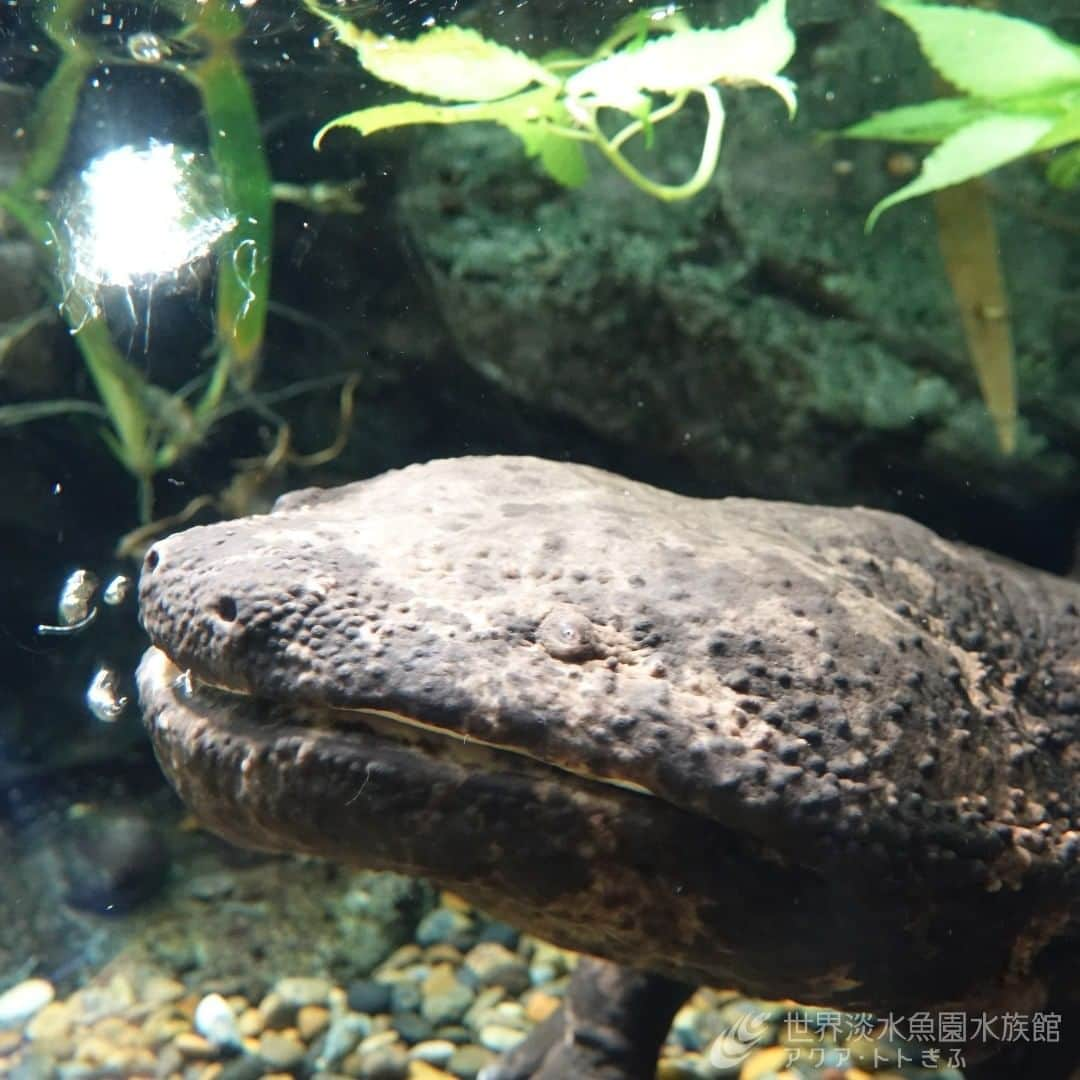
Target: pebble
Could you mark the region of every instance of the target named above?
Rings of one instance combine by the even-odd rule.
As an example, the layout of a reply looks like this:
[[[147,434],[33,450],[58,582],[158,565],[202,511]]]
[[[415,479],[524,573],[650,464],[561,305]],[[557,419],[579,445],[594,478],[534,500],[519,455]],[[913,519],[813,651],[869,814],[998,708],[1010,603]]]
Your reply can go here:
[[[303,1059],[305,1054],[305,1045],[292,1035],[274,1031],[266,1031],[260,1036],[258,1044],[258,1056],[268,1065],[274,1068],[286,1070],[298,1065]]]
[[[421,987],[411,980],[403,979],[393,984],[391,992],[391,1010],[396,1014],[414,1012],[420,1008],[423,998]]]
[[[55,991],[53,985],[47,980],[40,978],[31,978],[18,983],[0,995],[0,1028],[13,1027],[24,1023],[55,999]]]
[[[403,1040],[410,1044],[418,1043],[430,1038],[434,1030],[434,1024],[414,1012],[395,1013],[392,1024]]]
[[[307,1042],[312,1041],[328,1028],[331,1020],[331,1013],[329,1009],[319,1005],[305,1005],[298,1010],[297,1019],[297,1027],[301,1038]]]
[[[182,1032],[173,1040],[173,1045],[183,1057],[192,1058],[209,1059],[217,1056],[218,1050],[209,1040],[194,1032]]]
[[[324,1041],[321,1053],[316,1061],[316,1066],[321,1070],[334,1065],[351,1052],[361,1040],[371,1033],[372,1023],[371,1018],[364,1014],[351,1012],[333,1016]]]
[[[405,1080],[410,1070],[410,1063],[404,1048],[400,1043],[394,1043],[380,1047],[368,1055],[362,1055],[362,1062],[359,1073],[360,1080]]]
[[[467,1045],[457,1049],[447,1065],[447,1070],[455,1076],[465,1080],[475,1080],[480,1071],[495,1062],[497,1056],[486,1048],[476,1045]]]
[[[493,941],[478,944],[466,954],[462,970],[462,980],[478,987],[501,986],[512,994],[519,994],[529,988],[531,983],[528,967],[522,959],[502,944]]]
[[[421,1015],[430,1022],[436,1025],[451,1023],[460,1019],[466,1013],[475,996],[472,990],[459,981],[453,968],[448,965],[437,965],[423,984],[423,997],[420,1009]]]
[[[519,1029],[499,1024],[488,1024],[479,1030],[479,1041],[481,1045],[496,1053],[504,1053],[518,1045],[524,1038],[526,1033]]]
[[[373,1014],[387,1011],[390,1007],[391,987],[385,983],[370,979],[364,979],[350,983],[347,990],[347,998],[349,1007],[356,1012]]]
[[[242,1045],[242,1034],[238,1026],[236,1016],[227,1001],[219,994],[213,993],[205,996],[199,1001],[194,1014],[194,1026],[196,1031],[214,1045],[221,1048],[235,1048]]]
[[[277,994],[285,1005],[297,1010],[303,1006],[328,1004],[335,986],[328,980],[320,977],[290,977],[281,979],[273,986],[273,992]]]
[[[455,1080],[453,1075],[422,1060],[412,1060],[409,1065],[408,1080]]]
[[[542,1023],[560,1007],[561,1003],[559,998],[541,991],[532,991],[525,1000],[525,1014],[529,1021],[535,1024]]]
[[[423,1062],[440,1067],[446,1065],[451,1059],[457,1048],[453,1042],[445,1039],[430,1039],[415,1044],[409,1051],[410,1060]]]
[[[476,943],[477,932],[474,920],[462,911],[441,907],[427,914],[420,922],[415,933],[415,939],[421,946],[428,946],[440,943],[450,944],[461,950],[467,950]]]
[[[328,977],[299,976],[278,979],[256,1005],[251,982],[241,973],[199,988],[196,969],[184,969],[188,986],[160,969],[103,976],[64,1000],[47,1000],[20,1021],[0,1029],[0,1074],[19,1080],[98,1080],[103,1076],[159,1076],[185,1080],[271,1080],[302,1075],[321,1080],[477,1080],[561,1005],[575,957],[527,938],[483,938],[488,920],[447,904],[433,929],[480,935],[466,950],[449,941],[403,944],[367,977],[338,988]],[[889,1048],[888,1040],[863,1037],[836,1040],[824,1021],[835,1013],[796,1005],[739,998],[731,991],[701,990],[678,1012],[657,1069],[657,1080],[885,1080],[889,1074],[858,1064]],[[959,1073],[904,1069],[904,1080],[964,1080]],[[25,987],[45,980],[27,980],[7,993],[28,993]]]
[[[28,1038],[35,1041],[62,1038],[69,1034],[75,1022],[72,1009],[69,1002],[52,1001],[34,1015],[27,1025],[25,1030]]]
[[[543,985],[551,982],[565,974],[570,970],[570,963],[567,952],[547,944],[538,942],[534,948],[529,966],[530,981],[534,986]]]

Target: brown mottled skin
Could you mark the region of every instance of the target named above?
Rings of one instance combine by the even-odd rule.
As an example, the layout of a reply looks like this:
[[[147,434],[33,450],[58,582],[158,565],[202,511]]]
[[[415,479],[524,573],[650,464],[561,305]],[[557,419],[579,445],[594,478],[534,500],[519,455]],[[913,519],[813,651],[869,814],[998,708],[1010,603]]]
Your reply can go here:
[[[683,498],[588,467],[526,458],[485,457],[430,462],[336,489],[286,495],[270,514],[184,531],[152,547],[140,583],[141,616],[153,642],[138,676],[146,721],[166,774],[212,829],[242,845],[323,855],[434,878],[515,924],[565,945],[665,978],[654,985],[733,984],[755,994],[860,1009],[1033,1010],[1076,979],[1080,882],[1080,586],[949,543],[911,521],[887,513],[745,500]],[[610,1062],[627,1050],[597,1037],[606,1061],[568,1063],[566,1046],[508,1076],[647,1075]]]

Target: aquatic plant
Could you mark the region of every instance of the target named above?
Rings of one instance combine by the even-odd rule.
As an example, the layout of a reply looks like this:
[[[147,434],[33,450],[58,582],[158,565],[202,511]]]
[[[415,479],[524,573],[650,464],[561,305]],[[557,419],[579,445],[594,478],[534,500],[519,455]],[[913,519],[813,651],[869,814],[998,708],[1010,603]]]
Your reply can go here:
[[[71,249],[62,209],[49,194],[67,146],[85,81],[98,65],[117,62],[114,56],[101,54],[78,28],[88,8],[87,0],[34,0],[33,18],[59,51],[59,62],[42,90],[27,126],[27,151],[20,172],[9,187],[0,190],[0,206],[40,245],[43,255],[52,266],[60,308],[99,395],[108,424],[102,434],[115,455],[138,481],[141,520],[152,516],[152,477],[196,446],[224,412],[225,395],[231,384],[248,391],[256,379],[268,305],[272,215],[272,182],[259,137],[259,125],[253,97],[233,48],[243,29],[242,17],[228,0],[168,0],[184,27],[177,36],[198,47],[199,60],[170,67],[197,88],[206,117],[209,153],[230,223],[215,237],[217,330],[216,355],[208,380],[195,380],[185,392],[171,393],[152,384],[118,349],[95,293],[70,275]],[[0,409],[0,427],[70,411],[87,411],[86,402],[32,402]],[[149,160],[162,167],[173,150],[167,152]]]
[[[1080,141],[1080,49],[1036,23],[987,11],[919,3],[914,0],[881,0],[881,7],[906,22],[915,33],[927,61],[960,95],[885,111],[844,130],[845,137],[938,144],[925,160],[920,175],[879,202],[871,212],[866,226],[871,229],[885,210],[909,199],[973,179],[1019,158],[1058,149]],[[1080,147],[1074,147],[1051,160],[1047,178],[1056,185],[1070,187],[1080,183]]]
[[[1071,188],[1080,178],[1080,128],[1080,49],[1036,23],[987,11],[898,0],[881,0],[882,8],[904,21],[915,33],[925,57],[943,81],[958,91],[958,95],[884,111],[843,131],[850,138],[936,144],[914,179],[878,202],[866,219],[869,232],[887,209],[924,194],[933,194],[942,256],[959,312],[969,353],[1003,453],[1012,453],[1016,442],[1017,402],[1008,302],[991,211],[980,178],[1002,165],[1036,154],[1059,150],[1046,171],[1051,184]]]
[[[564,50],[539,60],[490,40],[472,30],[454,26],[436,27],[409,41],[377,35],[323,9],[315,0],[304,0],[307,8],[331,25],[340,41],[354,49],[362,66],[376,77],[423,98],[360,109],[331,119],[315,136],[316,146],[333,128],[350,127],[365,135],[396,127],[419,124],[495,123],[512,132],[552,178],[566,186],[578,186],[588,177],[583,145],[594,145],[624,177],[652,196],[668,201],[689,198],[704,188],[716,171],[726,114],[717,86],[764,86],[779,94],[792,115],[797,107],[793,82],[779,74],[793,54],[796,39],[786,21],[786,0],[767,0],[754,15],[729,28],[692,28],[683,16],[669,8],[630,15],[590,57],[579,57]],[[656,125],[676,115],[695,94],[703,100],[708,117],[698,166],[690,179],[678,184],[662,183],[643,174],[622,150],[638,134],[650,143]],[[622,113],[629,121],[611,136],[602,127],[601,113]]]

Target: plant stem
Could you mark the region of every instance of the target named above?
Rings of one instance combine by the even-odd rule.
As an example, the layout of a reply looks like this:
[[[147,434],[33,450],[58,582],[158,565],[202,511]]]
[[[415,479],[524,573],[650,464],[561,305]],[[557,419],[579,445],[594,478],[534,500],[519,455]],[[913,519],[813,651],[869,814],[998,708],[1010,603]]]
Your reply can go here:
[[[619,149],[629,136],[626,129],[610,140],[604,135],[594,115],[590,127],[597,146],[614,167],[632,183],[654,197],[669,202],[690,198],[699,193],[709,182],[716,170],[721,145],[724,122],[724,110],[716,87],[709,86],[698,89],[705,101],[708,114],[706,133],[698,166],[693,176],[683,184],[667,185],[652,180],[634,166]],[[628,126],[635,129],[632,134],[644,126],[640,120]]]
[[[219,340],[218,367],[195,411],[200,419],[212,418],[231,379],[247,390],[256,380],[268,306],[272,239],[272,181],[260,135],[259,119],[253,95],[232,47],[244,28],[233,6],[221,0],[208,0],[199,5],[192,28],[208,47],[206,59],[185,72],[202,96],[212,157],[221,180],[225,204],[238,220],[235,228],[222,242],[217,271],[217,325]]]

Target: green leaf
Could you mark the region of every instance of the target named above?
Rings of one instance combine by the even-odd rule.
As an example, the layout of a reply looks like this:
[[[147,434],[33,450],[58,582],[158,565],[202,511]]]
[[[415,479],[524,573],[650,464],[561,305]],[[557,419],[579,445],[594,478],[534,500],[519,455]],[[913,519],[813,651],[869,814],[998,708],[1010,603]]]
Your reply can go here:
[[[493,102],[479,102],[475,104],[441,105],[417,101],[408,101],[358,110],[335,118],[327,123],[315,136],[316,148],[328,131],[341,127],[355,129],[365,136],[386,129],[408,125],[427,124],[445,125],[488,121],[512,127],[522,127],[531,123],[535,124],[561,116],[561,107],[557,100],[558,90],[553,87],[545,87]]]
[[[557,183],[569,188],[581,187],[588,179],[588,166],[581,144],[573,139],[538,124],[523,128],[516,127],[512,129],[522,140],[529,155],[537,158],[544,169]]]
[[[939,142],[960,129],[980,119],[1000,113],[992,105],[968,98],[947,98],[898,108],[879,113],[842,131],[845,137],[910,142]]]
[[[917,3],[912,0],[882,0],[882,7],[907,23],[915,33],[927,59],[942,77],[961,90],[978,97],[993,99],[1040,91],[1052,86],[1080,82],[1080,51],[1045,28],[1025,20],[983,11]]]
[[[1038,151],[1051,150],[1080,139],[1080,108],[1075,108],[1059,119],[1034,148]]]
[[[415,93],[450,101],[475,102],[497,100],[516,93],[533,83],[558,84],[559,80],[538,63],[526,55],[486,39],[473,30],[455,26],[437,27],[412,40],[376,35],[321,9],[314,0],[303,0],[308,9],[330,24],[341,41],[354,49],[363,67],[378,78]]]
[[[773,87],[793,107],[793,98],[788,81],[777,78],[777,73],[786,65],[794,51],[795,37],[785,21],[786,0],[767,0],[756,13],[734,27],[723,29],[680,30],[651,41],[636,50],[619,52],[584,68],[567,79],[566,92],[571,98],[590,98],[595,104],[611,106],[631,112],[645,90],[676,95],[720,82],[736,84],[759,84]]]
[[[867,231],[871,230],[882,213],[887,209],[903,201],[971,179],[1029,153],[1054,125],[1054,120],[1047,118],[998,115],[979,120],[945,139],[924,161],[921,174],[914,180],[878,203],[870,213],[867,223]]]
[[[1051,184],[1059,188],[1069,189],[1080,185],[1080,146],[1053,157],[1047,169],[1047,178]]]

